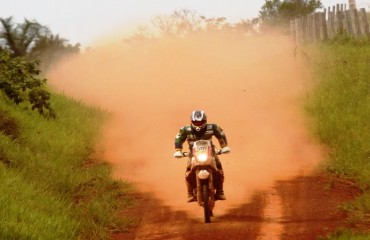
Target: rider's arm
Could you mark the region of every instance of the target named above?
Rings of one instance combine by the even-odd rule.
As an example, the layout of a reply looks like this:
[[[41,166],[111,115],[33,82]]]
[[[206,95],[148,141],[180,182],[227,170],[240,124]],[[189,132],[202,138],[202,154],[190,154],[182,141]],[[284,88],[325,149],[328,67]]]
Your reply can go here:
[[[181,151],[183,147],[183,143],[185,142],[187,136],[186,135],[186,127],[182,127],[177,134],[175,138],[175,149]]]
[[[221,148],[223,148],[227,146],[228,146],[227,139],[225,134],[222,128],[215,124],[213,124],[214,126],[213,125],[214,130],[214,134],[215,136],[218,140]]]

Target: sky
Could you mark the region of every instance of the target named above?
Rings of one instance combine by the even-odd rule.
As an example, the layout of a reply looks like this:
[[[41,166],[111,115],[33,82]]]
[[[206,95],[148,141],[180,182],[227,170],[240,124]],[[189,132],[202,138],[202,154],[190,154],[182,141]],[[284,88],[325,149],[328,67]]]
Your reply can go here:
[[[53,34],[57,34],[61,37],[68,40],[71,44],[81,43],[83,47],[87,47],[104,36],[108,36],[120,29],[124,28],[129,31],[133,31],[139,25],[147,25],[155,16],[169,14],[178,9],[188,9],[193,10],[207,17],[226,17],[228,22],[236,22],[242,19],[251,19],[257,17],[262,6],[266,0],[256,0],[252,1],[248,0],[0,0],[0,17],[4,18],[12,16],[17,23],[23,22],[24,19],[35,20],[43,25],[47,25]],[[339,3],[347,3],[347,0],[322,0],[323,5],[326,7]],[[365,7],[370,7],[370,0],[357,0],[358,5]]]

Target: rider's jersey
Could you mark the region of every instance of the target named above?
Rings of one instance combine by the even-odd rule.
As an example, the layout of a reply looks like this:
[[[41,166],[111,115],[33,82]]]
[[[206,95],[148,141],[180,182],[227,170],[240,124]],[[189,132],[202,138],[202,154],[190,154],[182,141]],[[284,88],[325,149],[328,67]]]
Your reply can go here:
[[[180,129],[175,139],[175,146],[176,150],[182,150],[184,141],[187,141],[189,145],[189,149],[191,149],[195,141],[199,140],[212,140],[212,137],[215,136],[218,140],[221,148],[227,146],[227,140],[224,132],[221,127],[215,124],[207,124],[203,130],[199,132],[193,129],[190,125],[182,127]],[[213,145],[212,141],[211,141],[212,145],[213,147]]]

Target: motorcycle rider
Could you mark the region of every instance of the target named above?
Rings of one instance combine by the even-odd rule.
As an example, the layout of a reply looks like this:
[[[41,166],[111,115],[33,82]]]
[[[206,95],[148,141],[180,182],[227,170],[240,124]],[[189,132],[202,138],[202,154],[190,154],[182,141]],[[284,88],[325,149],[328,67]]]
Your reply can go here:
[[[189,146],[190,152],[195,141],[200,140],[211,140],[214,135],[217,138],[221,148],[222,153],[229,153],[230,149],[228,146],[226,137],[224,131],[218,125],[214,124],[207,124],[207,117],[204,111],[200,110],[192,111],[191,118],[191,124],[181,128],[176,136],[175,141],[175,146],[176,152],[174,153],[174,157],[179,158],[183,157],[182,149],[183,143],[187,140]],[[214,154],[216,165],[219,170],[219,179],[218,183],[216,187],[216,194],[215,196],[216,200],[226,200],[223,189],[224,175],[221,162],[218,156]],[[191,157],[189,157],[186,170],[186,180],[188,196],[188,202],[196,201],[196,197],[194,195],[194,191],[195,184],[191,182],[191,177],[188,177],[190,172],[191,164]],[[213,147],[214,147],[213,143],[211,142]]]

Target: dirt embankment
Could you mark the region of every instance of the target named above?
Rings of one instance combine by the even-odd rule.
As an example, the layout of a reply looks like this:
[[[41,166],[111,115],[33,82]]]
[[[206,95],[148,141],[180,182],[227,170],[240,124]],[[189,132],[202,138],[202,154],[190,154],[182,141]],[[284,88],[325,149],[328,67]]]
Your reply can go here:
[[[258,214],[248,213],[249,205],[255,203],[262,206],[263,198],[255,194],[270,188],[278,180],[287,180],[299,175],[308,175],[322,158],[321,148],[310,137],[307,131],[306,120],[302,107],[305,95],[309,91],[310,79],[304,65],[294,55],[294,47],[288,38],[277,36],[260,36],[247,38],[239,36],[219,34],[215,35],[200,35],[184,39],[158,41],[154,43],[127,44],[122,42],[93,49],[78,57],[66,61],[53,70],[48,77],[51,84],[58,90],[68,95],[112,112],[113,116],[112,120],[106,127],[101,144],[105,152],[106,159],[114,164],[114,177],[127,179],[135,183],[142,193],[150,193],[155,207],[159,206],[163,214],[171,211],[180,214],[166,220],[181,223],[184,213],[192,224],[199,216],[200,209],[184,202],[186,194],[183,176],[186,161],[172,158],[175,135],[181,126],[188,124],[191,111],[198,109],[205,110],[208,115],[209,122],[218,123],[225,131],[233,153],[221,157],[226,175],[225,188],[228,200],[217,206],[218,219],[221,231],[233,226],[222,225],[221,222],[234,218],[238,219],[238,214],[232,210],[241,208],[254,219]],[[252,211],[267,211],[262,207],[256,207]],[[241,221],[232,224],[243,225],[244,215]]]

